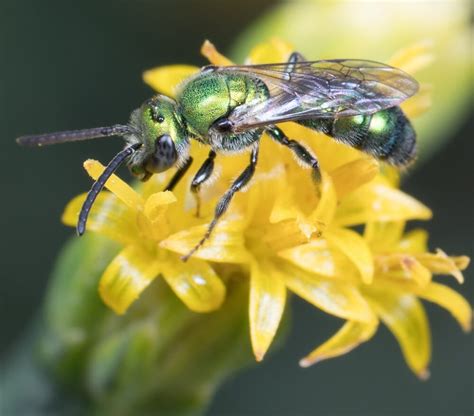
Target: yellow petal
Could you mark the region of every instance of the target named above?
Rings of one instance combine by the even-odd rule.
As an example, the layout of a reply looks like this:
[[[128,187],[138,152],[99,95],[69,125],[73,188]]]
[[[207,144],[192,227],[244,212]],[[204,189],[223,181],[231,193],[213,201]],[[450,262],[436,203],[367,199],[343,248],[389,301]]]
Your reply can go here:
[[[426,286],[431,281],[432,277],[431,271],[418,261],[417,258],[412,255],[403,253],[392,253],[388,254],[375,256],[375,262],[378,276],[384,278],[388,277],[396,280],[411,281],[422,287]]]
[[[308,241],[308,233],[310,234],[316,230],[308,229],[303,227],[301,222],[292,220],[277,222],[279,223],[265,227],[265,233],[264,231],[263,241],[275,252],[291,247],[297,246]]]
[[[360,187],[357,192],[347,195],[341,202],[336,212],[335,223],[341,226],[355,225],[368,222],[381,221],[404,221],[414,219],[430,219],[432,215],[430,209],[412,197],[400,191],[389,186],[376,181]]]
[[[400,179],[401,175],[400,171],[397,167],[386,164],[381,164],[380,167],[380,171],[381,177],[385,180],[388,185],[394,188],[400,188]]]
[[[360,158],[340,166],[331,172],[330,172],[336,191],[339,200],[362,185],[370,181],[375,177],[379,170],[379,166],[377,161],[373,158],[366,157]]]
[[[421,84],[418,93],[414,96],[402,103],[401,108],[409,118],[417,117],[427,111],[432,105],[432,89],[431,85]]]
[[[464,278],[460,270],[465,269],[469,263],[469,258],[466,256],[460,256],[456,258],[449,257],[442,250],[438,249],[436,254],[428,253],[421,253],[416,255],[417,260],[432,272],[436,274],[451,274],[461,285],[464,281]]]
[[[462,327],[464,331],[468,332],[471,330],[472,320],[472,310],[470,304],[458,293],[449,287],[433,282],[418,292],[418,296],[422,297],[422,298],[435,303],[449,311]]]
[[[269,222],[272,224],[276,224],[276,228],[281,224],[289,224],[296,225],[300,233],[304,235],[307,241],[311,236],[314,233],[318,231],[318,227],[305,214],[300,208],[294,199],[291,190],[277,193],[275,202],[273,203],[269,218]]]
[[[356,266],[360,273],[362,281],[366,284],[370,284],[373,280],[374,266],[372,255],[369,247],[363,238],[357,233],[351,230],[342,228],[331,228],[325,232],[324,237],[332,244],[344,253]]]
[[[265,42],[256,45],[251,51],[248,59],[250,64],[260,64],[271,63],[286,62],[288,59],[291,53],[295,51],[295,48],[290,44],[278,38],[273,38],[269,41]]]
[[[211,64],[219,66],[227,66],[235,64],[219,52],[217,50],[213,44],[209,40],[205,40],[201,48],[201,54],[208,59]]]
[[[136,213],[119,201],[116,196],[109,192],[101,192],[98,196],[89,214],[87,225],[87,230],[97,232],[125,245],[130,244],[138,238],[138,230],[136,224]],[[77,223],[79,214],[87,194],[83,194],[76,197],[69,202],[64,211],[61,219],[64,224],[75,227]]]
[[[398,51],[389,61],[390,65],[401,69],[409,74],[413,74],[429,66],[434,60],[434,56],[432,52],[433,46],[433,42],[429,40],[423,40]]]
[[[175,98],[179,85],[187,78],[191,77],[199,71],[198,67],[187,65],[170,65],[166,66],[162,66],[148,70],[143,73],[143,81],[156,91],[172,98]]]
[[[323,238],[316,238],[307,243],[279,251],[278,255],[282,258],[309,272],[323,276],[344,279],[354,284],[358,284],[360,280],[359,273],[352,262],[343,254],[329,245],[327,240]]]
[[[280,273],[268,262],[262,261],[253,261],[251,268],[250,293],[249,309],[250,331],[253,350],[257,361],[261,361],[268,349],[277,331],[284,310],[286,298],[286,288]]]
[[[158,259],[142,248],[134,246],[128,246],[115,257],[104,272],[100,280],[99,289],[100,294],[104,302],[118,314],[123,314],[128,308],[139,296],[142,292],[158,275],[160,271],[160,264]]]
[[[162,240],[170,234],[170,215],[166,215],[168,211],[169,205],[175,203],[177,200],[173,193],[169,191],[164,192],[158,192],[150,195],[146,200],[143,213],[140,213],[137,220],[140,230],[142,236],[157,242]]]
[[[472,312],[471,307],[467,301],[458,293],[447,286],[432,282],[423,287],[411,281],[395,279],[391,277],[381,277],[375,281],[380,288],[389,289],[401,293],[411,293],[421,298],[435,303],[449,311],[459,323],[463,329],[467,332],[471,330],[472,320]]]
[[[191,258],[186,262],[181,261],[177,255],[170,254],[168,259],[161,264],[161,270],[164,278],[178,297],[186,304],[188,308],[196,312],[209,312],[218,309],[222,304],[225,297],[226,289],[221,280],[207,263],[201,260]]]
[[[232,221],[222,220],[218,224],[211,235],[211,237],[192,257],[218,262],[239,263],[244,263],[249,260],[248,253],[245,248],[243,234],[243,225],[241,221]],[[184,230],[170,236],[161,242],[159,246],[183,255],[189,253],[201,239],[205,235],[207,228],[207,224],[204,224]]]
[[[332,180],[329,174],[322,170],[320,175],[322,176],[320,189],[321,195],[317,207],[309,217],[310,221],[314,223],[322,232],[332,221],[336,212],[337,200],[336,191]]]
[[[401,264],[403,268],[408,275],[412,279],[421,286],[425,286],[430,283],[432,278],[432,274],[429,269],[422,264],[415,258],[411,256],[403,256],[401,260]]]
[[[370,222],[366,224],[364,231],[364,238],[368,243],[374,252],[378,252],[379,253],[392,251],[394,247],[399,241],[402,235],[405,225],[405,221],[394,221],[392,222]]]
[[[303,367],[307,367],[321,361],[343,355],[356,348],[360,344],[369,340],[376,332],[378,325],[378,320],[374,319],[373,321],[367,323],[363,322],[347,321],[336,334],[301,360],[299,364]]]
[[[334,281],[320,277],[314,274],[309,273],[287,263],[281,266],[281,267],[287,287],[296,294],[327,313],[349,320],[369,322],[375,318],[371,309],[356,287],[346,282]]]
[[[371,303],[381,319],[395,336],[401,348],[406,361],[411,370],[422,379],[429,378],[428,366],[431,355],[431,338],[429,326],[425,311],[422,305],[415,296],[408,294],[402,294],[402,295],[387,291],[379,291],[375,292],[370,292]]]
[[[414,229],[404,235],[400,240],[393,248],[394,251],[399,251],[401,252],[414,254],[427,252],[428,233],[424,230],[420,229]]]
[[[114,174],[106,181],[105,187],[118,197],[121,201],[134,210],[141,210],[144,204],[143,198],[128,185],[117,176]],[[105,168],[101,163],[95,160],[89,159],[84,162],[84,167],[88,174],[95,180],[102,174]]]
[[[146,201],[144,209],[144,212],[148,219],[153,222],[157,220],[160,220],[164,213],[168,209],[168,205],[175,203],[177,200],[173,193],[169,191],[165,191],[163,192],[159,192],[151,195]]]

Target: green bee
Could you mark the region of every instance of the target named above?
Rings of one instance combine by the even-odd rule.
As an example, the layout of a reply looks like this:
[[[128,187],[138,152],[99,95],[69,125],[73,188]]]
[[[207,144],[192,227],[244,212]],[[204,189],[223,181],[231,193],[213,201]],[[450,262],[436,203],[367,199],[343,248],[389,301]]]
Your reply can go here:
[[[173,167],[178,168],[165,190],[172,190],[190,167],[192,160],[189,153],[191,139],[210,146],[209,155],[191,181],[191,190],[199,201],[198,194],[200,186],[211,177],[217,153],[239,152],[248,148],[250,155],[249,164],[220,199],[215,210],[214,217],[201,241],[182,259],[187,260],[210,236],[218,221],[226,211],[233,196],[251,180],[257,164],[260,138],[264,132],[281,145],[288,147],[303,164],[311,168],[312,177],[316,184],[320,179],[319,163],[315,155],[295,140],[288,138],[276,124],[291,121],[326,134],[340,141],[396,166],[405,166],[415,158],[415,132],[398,105],[418,91],[418,84],[412,77],[400,70],[380,63],[364,60],[333,60],[307,61],[295,51],[285,63],[233,66],[206,66],[197,74],[184,82],[175,100],[162,95],[156,95],[131,113],[129,124],[89,129],[19,137],[17,143],[27,146],[38,146],[112,136],[122,136],[126,143],[125,148],[115,156],[89,191],[79,216],[77,230],[78,235],[84,234],[89,212],[97,196],[110,176],[124,161],[135,177],[145,182],[153,174],[163,172]]]

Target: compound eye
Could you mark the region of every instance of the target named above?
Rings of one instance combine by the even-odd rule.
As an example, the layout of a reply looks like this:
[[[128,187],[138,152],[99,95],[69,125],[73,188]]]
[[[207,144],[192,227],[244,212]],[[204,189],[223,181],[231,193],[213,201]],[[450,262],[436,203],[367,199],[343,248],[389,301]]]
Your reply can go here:
[[[155,145],[155,151],[151,157],[148,161],[146,167],[147,170],[154,173],[159,173],[165,171],[174,166],[177,160],[178,156],[176,148],[174,143],[172,139],[169,135],[162,135],[156,140]]]

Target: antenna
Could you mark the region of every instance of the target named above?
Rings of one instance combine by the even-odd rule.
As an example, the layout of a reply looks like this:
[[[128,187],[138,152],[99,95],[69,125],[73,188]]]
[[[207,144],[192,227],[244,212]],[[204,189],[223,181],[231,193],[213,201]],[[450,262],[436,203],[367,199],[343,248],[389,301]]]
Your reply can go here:
[[[132,128],[127,125],[114,125],[112,126],[87,129],[66,131],[44,134],[23,136],[16,139],[16,141],[19,145],[31,147],[56,144],[60,143],[80,141],[113,136],[119,136],[133,132]]]
[[[103,172],[90,189],[80,211],[79,217],[76,229],[79,236],[84,234],[89,213],[98,195],[105,185],[105,184],[110,177],[128,157],[141,147],[142,143],[135,143],[118,153],[109,163]]]

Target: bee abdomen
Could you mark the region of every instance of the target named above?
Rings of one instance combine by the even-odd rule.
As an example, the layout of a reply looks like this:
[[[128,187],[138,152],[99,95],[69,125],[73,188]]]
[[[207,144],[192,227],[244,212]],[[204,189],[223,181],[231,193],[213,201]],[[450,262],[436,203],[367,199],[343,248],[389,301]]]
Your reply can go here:
[[[408,164],[414,159],[416,152],[416,134],[411,124],[399,107],[394,107],[369,115],[359,115],[351,117],[343,117],[336,119],[322,119],[306,120],[299,122],[307,127],[317,130],[353,147],[372,155],[378,159],[396,166],[404,166]]]

